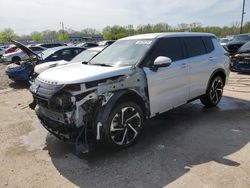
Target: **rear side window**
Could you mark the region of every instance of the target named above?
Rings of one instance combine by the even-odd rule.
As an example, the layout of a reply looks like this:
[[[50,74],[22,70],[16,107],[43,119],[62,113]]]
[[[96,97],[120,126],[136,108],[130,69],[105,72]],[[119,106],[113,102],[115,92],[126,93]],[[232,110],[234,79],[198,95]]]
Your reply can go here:
[[[214,49],[214,45],[212,39],[212,37],[202,37],[202,39],[205,45],[207,52],[208,53],[212,52]]]
[[[201,37],[185,37],[184,40],[185,45],[187,49],[188,55],[190,57],[200,56],[201,55],[206,54],[206,48],[203,41]]]
[[[165,56],[171,58],[172,61],[175,61],[180,60],[184,58],[183,53],[183,47],[180,39],[178,38],[162,38],[158,40],[148,55],[149,59],[148,58],[147,65],[148,65],[152,64],[155,59],[160,56]]]

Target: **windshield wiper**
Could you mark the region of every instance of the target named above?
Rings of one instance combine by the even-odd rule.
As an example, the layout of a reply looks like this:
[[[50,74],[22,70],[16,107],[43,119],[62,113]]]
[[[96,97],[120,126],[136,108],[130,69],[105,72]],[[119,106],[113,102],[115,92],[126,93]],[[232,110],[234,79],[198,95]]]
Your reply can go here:
[[[88,64],[91,65],[104,66],[108,67],[112,67],[112,66],[107,64],[101,63],[96,63],[94,64]]]

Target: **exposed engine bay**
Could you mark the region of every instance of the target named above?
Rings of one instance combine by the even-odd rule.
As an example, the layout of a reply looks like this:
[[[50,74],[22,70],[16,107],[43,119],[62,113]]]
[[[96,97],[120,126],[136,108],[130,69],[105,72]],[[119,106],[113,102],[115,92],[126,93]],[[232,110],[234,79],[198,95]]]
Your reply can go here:
[[[145,74],[143,69],[132,67],[129,75],[121,75],[99,80],[83,83],[67,85],[59,84],[41,79],[38,77],[31,86],[29,90],[33,93],[34,100],[30,107],[36,109],[36,113],[42,124],[46,129],[60,139],[69,142],[76,144],[76,152],[85,153],[89,151],[88,140],[89,136],[94,137],[97,141],[102,139],[103,120],[110,112],[115,103],[124,96],[131,97],[135,97],[135,100],[142,100],[143,108],[145,111],[145,117],[150,117],[149,100],[147,90],[147,83]]]

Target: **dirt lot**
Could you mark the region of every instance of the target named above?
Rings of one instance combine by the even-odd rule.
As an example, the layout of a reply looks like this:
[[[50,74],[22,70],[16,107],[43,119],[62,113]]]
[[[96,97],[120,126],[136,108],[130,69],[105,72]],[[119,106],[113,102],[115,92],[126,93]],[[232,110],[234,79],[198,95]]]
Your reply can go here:
[[[111,151],[97,145],[94,151],[80,159],[73,154],[74,147],[59,141],[42,128],[33,111],[27,107],[32,98],[26,87],[10,83],[2,73],[4,67],[0,66],[1,89],[0,94],[0,170],[0,187],[130,187],[198,187],[225,187],[250,188],[250,79],[250,75],[231,74],[229,83],[225,90],[223,99],[217,108],[205,109],[198,101],[185,105],[146,122],[144,131],[138,142],[131,148],[121,151]]]

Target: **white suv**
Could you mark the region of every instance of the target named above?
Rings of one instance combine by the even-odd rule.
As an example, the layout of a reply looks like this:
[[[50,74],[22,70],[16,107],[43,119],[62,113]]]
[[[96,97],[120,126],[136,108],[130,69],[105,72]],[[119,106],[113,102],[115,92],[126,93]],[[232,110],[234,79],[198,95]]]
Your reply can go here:
[[[168,110],[199,98],[203,104],[208,107],[216,106],[220,101],[229,72],[229,60],[223,48],[214,35],[203,33],[157,33],[128,37],[117,41],[88,62],[78,63],[50,69],[41,73],[30,88],[34,98],[33,103],[29,105],[34,108],[38,104],[36,111],[43,126],[50,132],[62,140],[75,143],[77,151],[87,152],[89,139],[94,138],[114,146],[122,148],[129,146],[136,140],[142,129],[145,119],[153,117]]]

